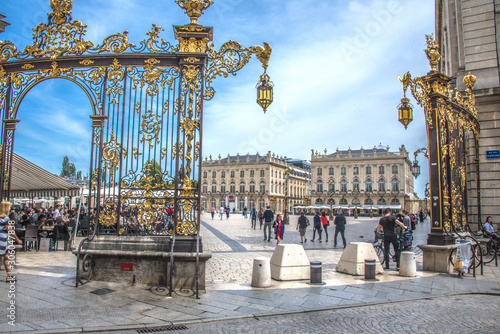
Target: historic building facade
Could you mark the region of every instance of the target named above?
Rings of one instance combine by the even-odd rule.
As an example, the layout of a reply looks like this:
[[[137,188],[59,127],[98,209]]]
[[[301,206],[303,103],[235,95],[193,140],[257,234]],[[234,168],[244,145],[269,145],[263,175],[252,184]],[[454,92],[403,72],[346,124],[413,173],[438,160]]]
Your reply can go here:
[[[286,187],[288,186],[287,196],[289,203],[289,212],[295,206],[305,204],[304,199],[307,194],[310,172],[307,168],[308,163],[299,160],[283,158],[269,152],[265,155],[244,155],[228,156],[223,158],[219,155],[218,159],[205,158],[202,167],[203,171],[201,186],[203,199],[201,204],[207,210],[214,206],[217,210],[222,206],[229,206],[232,211],[242,212],[245,207],[249,210],[255,205],[257,209],[270,205],[275,212],[284,212]],[[286,180],[285,172],[288,168],[288,180]]]
[[[326,148],[323,154],[312,150],[311,159],[311,204],[319,207],[321,206],[347,209],[353,212],[360,212],[368,215],[372,209],[374,213],[380,213],[383,208],[388,207],[398,211],[405,207],[405,200],[407,195],[412,195],[414,191],[414,180],[411,171],[411,165],[407,151],[403,144],[397,152],[390,152],[388,147],[384,148],[380,146],[372,149],[346,150],[328,154]]]
[[[478,78],[474,88],[477,109],[481,129],[479,143],[480,196],[481,201],[479,207],[476,174],[476,165],[474,147],[469,148],[468,189],[469,221],[472,223],[480,220],[484,223],[486,216],[493,216],[493,222],[499,223],[500,219],[500,213],[498,209],[500,205],[500,159],[498,153],[500,149],[500,130],[499,125],[500,116],[500,0],[436,0],[436,39],[439,43],[441,56],[440,71],[453,78],[452,85],[462,92],[466,89],[462,78],[470,72]],[[481,211],[481,218],[478,217],[478,206]]]

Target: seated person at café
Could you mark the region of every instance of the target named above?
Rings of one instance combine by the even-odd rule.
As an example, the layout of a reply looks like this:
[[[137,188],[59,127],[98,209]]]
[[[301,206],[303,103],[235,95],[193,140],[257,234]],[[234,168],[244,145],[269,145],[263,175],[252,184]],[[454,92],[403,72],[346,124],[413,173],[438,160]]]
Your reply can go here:
[[[62,240],[66,241],[65,245],[64,243],[65,249],[63,250],[68,250],[68,248],[69,244],[66,242],[70,240],[70,233],[61,216],[60,216],[56,218],[54,228],[52,234],[49,236],[53,238],[54,244],[55,245],[56,240]]]
[[[44,225],[45,225],[46,217],[44,214],[40,214],[42,215],[39,215],[38,220],[36,224],[37,226],[38,224],[38,229],[43,229]]]
[[[27,214],[24,214],[22,217],[20,224],[24,227],[22,228],[26,228],[26,226],[31,225],[31,223],[29,219]]]
[[[495,232],[493,227],[492,224],[493,223],[492,218],[491,216],[488,216],[484,225],[483,224],[483,229],[486,235],[497,241],[500,241],[500,239],[499,235]]]

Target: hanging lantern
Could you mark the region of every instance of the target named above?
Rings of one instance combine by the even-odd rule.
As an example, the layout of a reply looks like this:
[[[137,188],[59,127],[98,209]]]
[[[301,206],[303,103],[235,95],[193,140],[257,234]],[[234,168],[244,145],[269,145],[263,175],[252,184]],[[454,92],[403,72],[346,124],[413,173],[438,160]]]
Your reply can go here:
[[[401,99],[401,103],[402,104],[398,105],[399,116],[398,118],[400,122],[404,125],[405,129],[407,129],[408,124],[412,122],[413,118],[413,105],[410,103],[408,98],[405,97]]]
[[[265,113],[270,104],[273,102],[273,90],[274,84],[270,81],[270,77],[265,72],[260,76],[260,80],[256,87],[257,89],[257,102],[263,109],[264,113]]]
[[[415,179],[420,175],[420,166],[418,165],[418,161],[415,159],[411,168],[412,175],[416,178]]]

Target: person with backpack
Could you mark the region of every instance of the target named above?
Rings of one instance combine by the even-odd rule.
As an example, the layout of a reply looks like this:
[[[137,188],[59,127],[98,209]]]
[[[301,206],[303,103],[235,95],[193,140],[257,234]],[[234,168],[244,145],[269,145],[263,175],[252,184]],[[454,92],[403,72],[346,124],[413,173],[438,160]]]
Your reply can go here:
[[[389,254],[390,245],[392,244],[395,252],[396,262],[396,269],[399,270],[400,258],[400,251],[397,233],[396,232],[396,225],[400,225],[404,230],[406,227],[401,221],[397,220],[395,216],[391,214],[391,209],[387,207],[384,211],[384,216],[380,220],[377,229],[378,234],[382,229],[384,233],[384,261],[385,265],[384,269],[390,269],[389,266],[390,261]]]
[[[299,232],[301,239],[301,243],[306,242],[307,242],[307,239],[305,235],[307,227],[310,225],[308,218],[306,217],[304,211],[302,211],[301,213],[300,211],[300,216],[298,220],[297,226],[297,230],[299,230]]]
[[[260,229],[262,230],[263,221],[264,217],[264,210],[261,208],[258,213],[258,216],[260,224]]]
[[[263,215],[264,221],[264,241],[270,242],[271,234],[271,228],[274,217],[274,214],[269,205],[266,208],[266,210]]]
[[[256,229],[256,222],[258,213],[257,212],[255,205],[254,204],[251,210],[250,209],[251,224],[251,228]]]

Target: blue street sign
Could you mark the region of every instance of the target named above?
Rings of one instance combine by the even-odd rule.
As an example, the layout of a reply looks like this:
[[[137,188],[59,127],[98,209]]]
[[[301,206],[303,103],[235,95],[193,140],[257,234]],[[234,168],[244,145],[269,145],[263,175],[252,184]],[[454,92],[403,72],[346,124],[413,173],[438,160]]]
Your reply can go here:
[[[489,159],[493,159],[500,158],[500,150],[488,150],[490,151],[486,151],[486,158]]]

